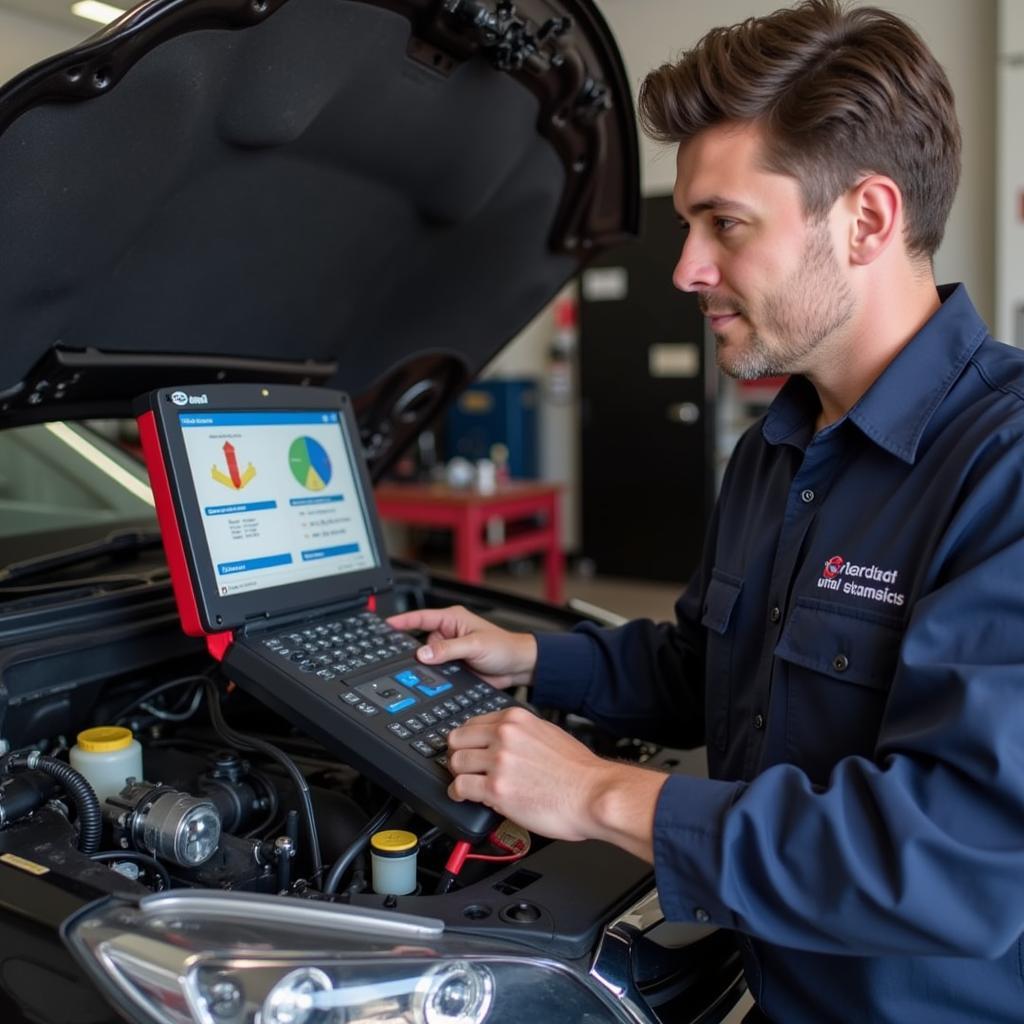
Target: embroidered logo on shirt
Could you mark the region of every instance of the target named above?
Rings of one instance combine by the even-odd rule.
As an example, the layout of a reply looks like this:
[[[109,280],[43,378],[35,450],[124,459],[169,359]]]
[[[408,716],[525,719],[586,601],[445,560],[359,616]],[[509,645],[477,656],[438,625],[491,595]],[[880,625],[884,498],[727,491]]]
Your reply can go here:
[[[881,587],[852,582],[852,578],[866,579],[876,583],[896,585],[900,571],[883,569],[875,565],[862,565],[849,561],[842,556],[836,554],[825,561],[821,577],[817,582],[818,588],[838,591],[856,597],[860,597],[901,607],[905,602],[905,595],[887,586]]]
[[[823,572],[823,577],[827,579],[833,579],[839,575],[846,561],[840,556],[834,556],[826,561]]]

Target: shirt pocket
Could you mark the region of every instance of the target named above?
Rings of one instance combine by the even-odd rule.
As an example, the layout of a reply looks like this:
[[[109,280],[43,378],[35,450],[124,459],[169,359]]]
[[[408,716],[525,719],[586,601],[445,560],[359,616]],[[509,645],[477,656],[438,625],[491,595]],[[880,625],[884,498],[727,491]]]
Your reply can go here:
[[[728,743],[731,694],[732,659],[734,647],[734,612],[744,581],[715,567],[705,594],[701,623],[707,630],[706,667],[706,742],[721,752],[725,750]]]
[[[869,610],[848,609],[809,599],[798,599],[792,608],[774,652],[781,665],[784,684],[782,696],[786,703],[786,759],[802,767],[815,783],[825,784],[834,765],[845,756],[873,757],[890,687],[896,670],[904,624]]]

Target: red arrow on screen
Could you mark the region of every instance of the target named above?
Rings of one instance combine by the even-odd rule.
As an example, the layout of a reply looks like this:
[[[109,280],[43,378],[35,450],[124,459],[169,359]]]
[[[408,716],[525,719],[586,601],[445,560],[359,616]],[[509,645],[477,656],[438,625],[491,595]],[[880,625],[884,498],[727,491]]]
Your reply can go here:
[[[242,483],[234,447],[230,442],[225,442],[223,449],[231,481],[236,489],[241,489]]]

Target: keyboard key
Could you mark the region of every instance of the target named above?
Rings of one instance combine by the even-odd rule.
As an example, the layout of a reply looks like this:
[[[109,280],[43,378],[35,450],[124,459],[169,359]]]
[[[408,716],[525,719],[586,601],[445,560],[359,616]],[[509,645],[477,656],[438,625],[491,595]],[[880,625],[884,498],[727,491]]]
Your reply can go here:
[[[446,739],[436,732],[431,732],[424,735],[424,739],[435,751],[444,751],[447,747]]]
[[[423,731],[425,727],[424,723],[417,717],[413,717],[406,720],[402,723],[414,733],[419,733]]]
[[[444,706],[438,705],[431,709],[433,714],[439,719],[446,719],[450,713]]]
[[[410,746],[424,757],[430,758],[435,755],[435,749],[422,739],[418,739],[411,741]]]
[[[459,705],[455,701],[451,699],[447,699],[443,702],[443,706],[451,713],[457,713],[460,709]]]
[[[352,705],[356,705],[360,703],[362,699],[358,693],[354,691],[349,691],[341,695],[341,699],[346,703]]]
[[[377,706],[364,701],[356,705],[357,710],[365,715],[370,716],[378,714],[379,710]]]
[[[430,685],[426,683],[421,683],[419,687],[420,691],[428,697],[433,697],[452,689],[452,684],[448,682],[440,682],[435,685]]]
[[[406,739],[412,735],[411,731],[398,722],[392,722],[386,727],[392,732],[401,739]]]

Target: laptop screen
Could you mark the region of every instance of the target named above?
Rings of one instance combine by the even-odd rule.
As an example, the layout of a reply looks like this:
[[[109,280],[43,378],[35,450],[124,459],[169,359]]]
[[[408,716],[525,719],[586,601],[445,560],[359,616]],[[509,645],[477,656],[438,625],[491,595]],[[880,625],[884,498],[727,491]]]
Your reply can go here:
[[[336,410],[179,412],[178,419],[217,589],[221,597],[365,571],[379,566],[352,460],[351,447],[343,433],[344,423]]]

